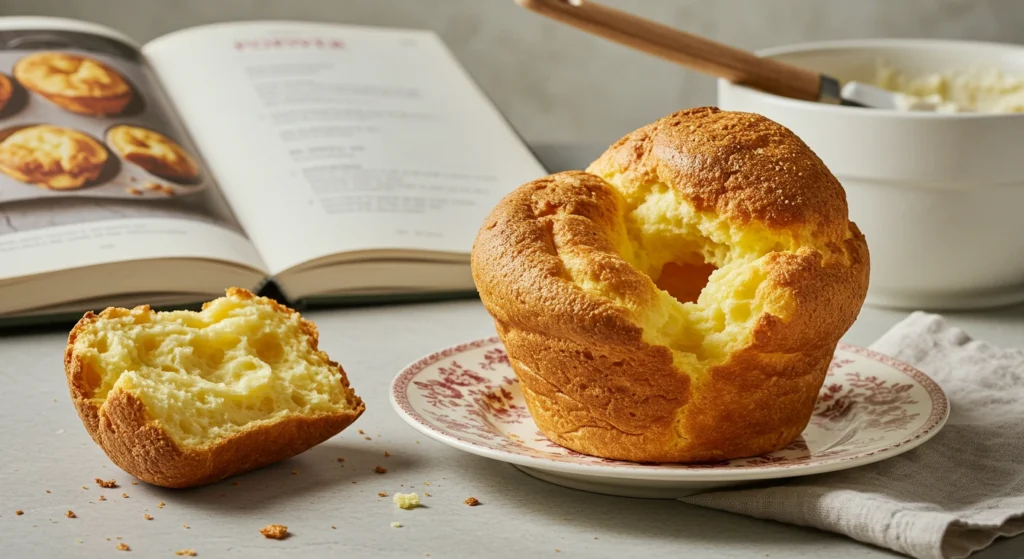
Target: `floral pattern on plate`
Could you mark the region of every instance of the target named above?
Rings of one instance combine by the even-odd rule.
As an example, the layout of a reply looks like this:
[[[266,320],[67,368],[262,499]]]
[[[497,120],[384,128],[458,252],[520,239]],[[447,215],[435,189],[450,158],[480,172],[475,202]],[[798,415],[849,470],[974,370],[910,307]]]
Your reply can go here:
[[[645,464],[598,458],[569,450],[548,440],[535,426],[508,358],[498,337],[464,343],[427,356],[406,368],[392,381],[392,403],[407,422],[431,437],[467,451],[524,466],[576,474],[655,479],[756,479],[793,476],[831,471],[878,461],[905,451],[926,441],[940,429],[949,414],[949,403],[939,386],[923,373],[906,364],[864,348],[841,344],[836,350],[811,419],[802,436],[783,449],[766,455],[707,464]]]

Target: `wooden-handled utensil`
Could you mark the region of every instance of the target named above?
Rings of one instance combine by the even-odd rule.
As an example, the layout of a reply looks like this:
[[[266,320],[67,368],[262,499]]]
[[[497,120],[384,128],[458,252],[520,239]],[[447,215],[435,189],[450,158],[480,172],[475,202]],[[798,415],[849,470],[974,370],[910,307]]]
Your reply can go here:
[[[835,78],[766,58],[615,9],[586,0],[516,0],[517,4],[537,13],[577,28],[633,48],[717,77],[769,93],[801,100],[858,106],[870,106],[890,108],[895,105],[892,93],[869,85],[858,83],[846,89],[855,96],[842,95],[840,82]]]

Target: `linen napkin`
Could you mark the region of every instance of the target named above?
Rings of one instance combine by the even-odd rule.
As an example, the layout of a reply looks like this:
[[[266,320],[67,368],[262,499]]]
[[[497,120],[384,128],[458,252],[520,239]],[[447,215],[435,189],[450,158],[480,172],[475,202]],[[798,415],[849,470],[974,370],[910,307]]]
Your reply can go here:
[[[890,355],[923,371],[940,384],[951,401],[951,415],[945,427],[933,439],[912,451],[874,464],[843,471],[792,479],[773,486],[705,493],[680,499],[687,503],[835,532],[920,559],[960,559],[991,544],[997,537],[1024,534],[1024,351],[1000,348],[972,339],[937,315],[916,312],[897,325],[871,346],[873,350]]]

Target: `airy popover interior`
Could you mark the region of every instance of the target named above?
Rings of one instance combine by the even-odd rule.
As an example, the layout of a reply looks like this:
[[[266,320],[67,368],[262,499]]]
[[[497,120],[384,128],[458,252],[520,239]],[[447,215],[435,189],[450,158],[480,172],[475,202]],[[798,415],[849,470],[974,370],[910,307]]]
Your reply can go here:
[[[646,342],[671,348],[678,364],[697,374],[706,367],[723,361],[734,351],[749,344],[755,320],[767,312],[785,321],[795,309],[785,300],[759,288],[766,278],[763,261],[770,253],[795,253],[801,246],[820,251],[824,261],[838,260],[847,266],[849,255],[842,249],[832,252],[827,241],[816,238],[812,227],[774,231],[759,223],[736,224],[709,211],[699,212],[677,191],[660,182],[630,184],[614,173],[603,177],[613,188],[623,227],[610,235],[619,256],[631,266],[651,279],[658,288],[656,303],[643,308],[627,293],[616,292],[584,263],[585,255],[570,249],[558,252],[574,283],[584,290],[636,311]],[[846,238],[853,238],[853,232],[847,229]]]
[[[868,252],[862,235],[848,219],[843,189],[808,147],[785,128],[760,116],[701,108],[671,115],[620,140],[585,171],[559,173],[524,185],[501,201],[481,229],[473,252],[474,280],[505,344],[535,419],[548,438],[575,450],[606,457],[645,461],[702,461],[758,454],[786,445],[805,427],[836,343],[856,317],[868,287]]]
[[[125,462],[123,442],[117,435],[126,395],[145,412],[141,420],[186,453],[208,453],[219,445],[264,430],[264,440],[255,437],[249,444],[272,444],[271,430],[294,419],[304,423],[307,436],[318,439],[309,446],[338,432],[362,412],[362,403],[349,387],[344,372],[317,347],[317,331],[296,313],[272,301],[235,288],[227,296],[207,303],[201,312],[154,312],[147,307],[131,309],[108,309],[99,315],[87,315],[72,334],[68,349],[69,379],[79,409],[94,435],[121,467],[146,480],[146,475],[131,471],[139,466]],[[258,454],[278,454],[277,450],[253,447],[251,451]],[[149,464],[142,469],[159,469],[159,465]],[[328,428],[315,427],[318,421]],[[294,450],[294,440],[286,446]]]

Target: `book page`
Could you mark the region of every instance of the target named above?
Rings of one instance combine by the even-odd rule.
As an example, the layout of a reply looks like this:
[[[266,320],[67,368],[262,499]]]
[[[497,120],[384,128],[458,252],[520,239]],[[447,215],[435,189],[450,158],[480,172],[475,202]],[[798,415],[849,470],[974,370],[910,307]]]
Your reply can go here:
[[[0,18],[0,282],[45,273],[132,260],[173,259],[217,260],[264,272],[264,265],[218,189],[136,44],[120,33],[95,25],[58,18]],[[109,281],[131,291],[139,278],[116,277]]]
[[[153,41],[142,49],[166,87],[242,222],[273,273],[338,253],[371,250],[440,251],[468,255],[477,231],[490,209],[509,191],[546,173],[508,124],[433,33],[291,22],[258,22],[208,26],[182,31]]]

